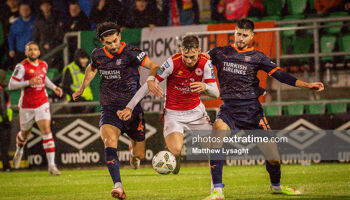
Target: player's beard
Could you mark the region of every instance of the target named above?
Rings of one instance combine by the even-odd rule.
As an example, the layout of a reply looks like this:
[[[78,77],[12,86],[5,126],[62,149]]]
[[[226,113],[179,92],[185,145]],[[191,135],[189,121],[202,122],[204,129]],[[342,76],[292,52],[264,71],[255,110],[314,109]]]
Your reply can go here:
[[[248,45],[243,42],[237,42],[236,45],[237,48],[241,50],[245,49]]]
[[[118,49],[116,48],[112,49],[110,49],[108,50],[110,54],[116,54],[118,51]]]
[[[37,57],[29,56],[28,55],[28,60],[31,62],[36,62],[38,59],[38,55]]]

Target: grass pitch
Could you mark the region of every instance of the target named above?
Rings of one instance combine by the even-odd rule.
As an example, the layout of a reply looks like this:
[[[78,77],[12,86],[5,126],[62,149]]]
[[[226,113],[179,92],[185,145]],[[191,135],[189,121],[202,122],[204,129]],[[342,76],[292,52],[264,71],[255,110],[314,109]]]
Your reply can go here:
[[[264,166],[240,166],[224,167],[224,172],[223,181],[226,185],[224,192],[227,199],[344,199],[350,199],[350,164],[312,164],[311,166],[291,165],[286,165],[282,166],[282,184],[288,185],[304,191],[304,194],[297,196],[286,196],[269,194],[269,178]],[[0,200],[94,200],[111,199],[110,194],[113,185],[106,168],[98,170],[63,170],[61,176],[55,177],[49,175],[47,171],[26,171],[7,173],[0,173]],[[160,175],[150,168],[136,170],[126,169],[121,170],[123,185],[126,191],[128,200],[158,199],[167,200],[200,200],[209,195],[210,189],[210,178],[209,167],[182,167],[179,175]]]

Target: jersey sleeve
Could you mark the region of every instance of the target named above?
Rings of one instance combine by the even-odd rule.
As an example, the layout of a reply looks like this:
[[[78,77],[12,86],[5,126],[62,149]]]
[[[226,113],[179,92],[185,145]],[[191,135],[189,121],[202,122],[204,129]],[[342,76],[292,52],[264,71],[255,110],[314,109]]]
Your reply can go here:
[[[144,66],[144,64],[148,56],[146,55],[147,54],[138,48],[134,47],[129,51],[129,56],[130,54],[131,58],[136,65],[134,66]]]
[[[21,64],[19,64],[16,66],[11,78],[17,81],[21,81],[23,78],[25,74],[25,69],[23,65]]]
[[[101,66],[101,62],[99,60],[98,62],[97,52],[96,54],[96,49],[94,49],[91,55],[91,61],[90,65],[93,69],[97,69]]]
[[[217,53],[217,48],[214,48],[212,49],[207,52],[210,56],[210,61],[211,59],[212,64],[216,66],[217,64],[217,55],[216,57]]]
[[[264,54],[263,53],[262,59],[260,61],[260,69],[266,72],[270,76],[278,70],[280,69],[279,67]]]
[[[168,60],[163,63],[159,70],[157,75],[156,76],[157,80],[160,82],[167,78],[170,74],[172,74],[174,68],[174,64],[172,59],[171,56]]]
[[[213,66],[211,61],[209,60],[208,60],[205,65],[204,68],[203,78],[203,82],[207,83],[211,83],[216,82]]]

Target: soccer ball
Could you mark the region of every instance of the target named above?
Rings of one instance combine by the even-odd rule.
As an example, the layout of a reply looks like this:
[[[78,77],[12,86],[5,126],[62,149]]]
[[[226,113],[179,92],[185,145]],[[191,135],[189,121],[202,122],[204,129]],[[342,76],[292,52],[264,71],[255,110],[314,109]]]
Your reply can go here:
[[[175,156],[171,153],[167,151],[160,151],[154,156],[152,161],[152,165],[155,171],[161,174],[168,174],[172,172],[175,168],[176,166],[176,160]]]

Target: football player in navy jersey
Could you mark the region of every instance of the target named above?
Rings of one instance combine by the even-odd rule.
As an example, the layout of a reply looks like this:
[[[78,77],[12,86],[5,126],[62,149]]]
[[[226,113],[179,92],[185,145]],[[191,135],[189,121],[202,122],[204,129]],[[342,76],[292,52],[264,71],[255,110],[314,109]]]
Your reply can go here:
[[[241,19],[236,23],[234,44],[222,47],[217,47],[209,51],[208,54],[213,63],[216,67],[220,89],[220,96],[223,101],[213,127],[214,130],[268,130],[270,127],[264,116],[263,109],[257,98],[264,93],[263,89],[259,87],[259,80],[257,76],[258,69],[264,71],[281,82],[295,87],[308,89],[318,91],[324,90],[324,85],[320,82],[309,83],[299,80],[283,71],[263,53],[254,49],[254,47],[250,47],[249,45],[254,36],[254,23],[248,19]],[[280,182],[281,175],[280,160],[266,160],[266,168],[270,176],[271,185],[270,187],[273,193],[292,195],[299,193],[294,189],[286,186],[282,186]],[[212,194],[205,199],[225,199],[221,189],[225,186],[222,183],[222,171],[224,160],[210,160],[212,176],[213,186]]]
[[[140,81],[139,66],[143,66],[150,70],[147,83],[150,91],[157,96],[162,96],[162,89],[153,81],[160,67],[150,59],[147,56],[143,51],[121,41],[120,27],[116,24],[112,22],[105,22],[97,25],[97,35],[104,47],[94,49],[91,55],[91,64],[86,68],[84,79],[80,89],[72,95],[75,102],[82,93],[83,95],[84,90],[93,79],[98,71],[101,77],[99,94],[100,93],[101,114],[100,123],[100,134],[105,146],[105,154],[106,164],[114,184],[114,188],[111,193],[112,197],[125,200],[126,196],[121,181],[119,167],[119,160],[117,154],[118,139],[121,134],[126,133],[129,137],[131,141],[130,152],[130,165],[136,169],[140,166],[140,160],[145,157],[145,124],[144,115],[140,104],[137,105],[133,111],[132,116],[129,120],[125,121],[120,120],[117,116],[117,111],[124,109],[140,87]]]

